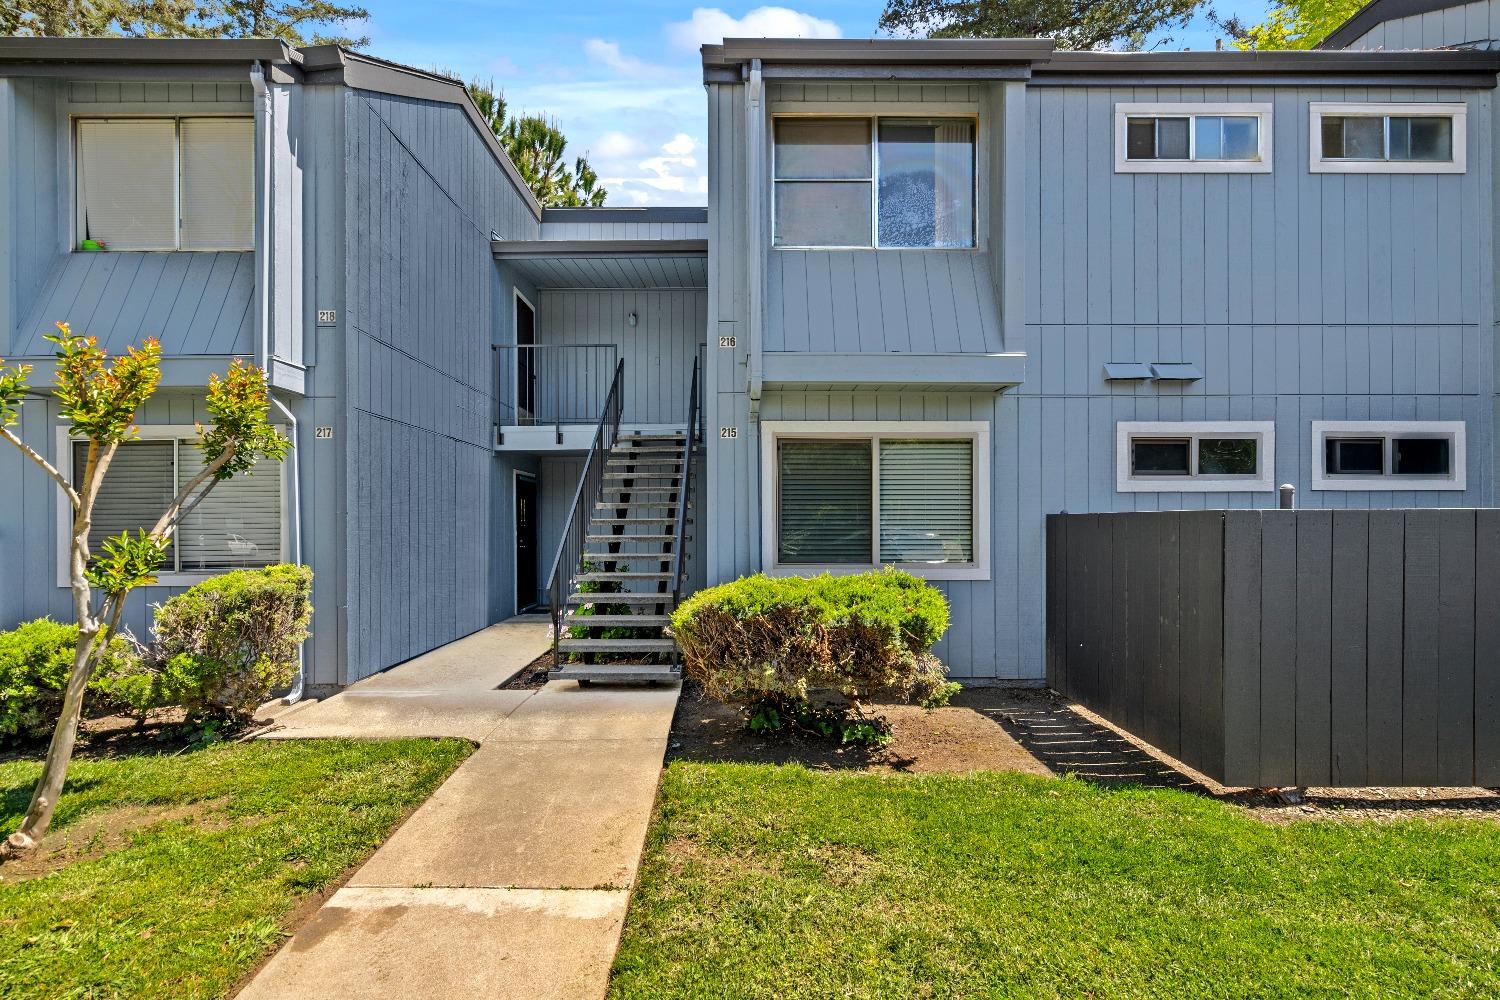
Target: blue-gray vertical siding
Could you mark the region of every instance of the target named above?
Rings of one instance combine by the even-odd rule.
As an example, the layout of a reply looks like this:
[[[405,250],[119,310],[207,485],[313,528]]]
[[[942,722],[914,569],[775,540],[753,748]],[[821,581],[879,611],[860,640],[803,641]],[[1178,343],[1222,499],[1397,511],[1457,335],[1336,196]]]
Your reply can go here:
[[[491,433],[494,397],[490,348],[499,308],[510,300],[488,251],[492,231],[535,238],[539,225],[459,106],[352,90],[346,96],[346,393],[348,512],[346,535],[348,630],[344,684],[489,625],[495,465]]]
[[[1500,3],[1495,0],[1480,0],[1480,2],[1456,5],[1405,17],[1393,18],[1379,24],[1346,47],[1350,49],[1375,50],[1428,49],[1482,42],[1500,38]]]
[[[759,419],[901,420],[988,419],[992,425],[992,580],[938,583],[954,605],[953,625],[939,652],[961,678],[1039,678],[1043,675],[1044,515],[1052,512],[1274,506],[1274,493],[1118,493],[1115,489],[1115,427],[1122,420],[1272,420],[1277,428],[1275,481],[1296,484],[1303,507],[1487,506],[1495,503],[1495,403],[1492,92],[1387,87],[1028,87],[1024,191],[1032,240],[1024,286],[1027,380],[997,395],[768,391],[759,406]],[[1126,101],[1258,101],[1275,105],[1275,171],[1256,175],[1117,175],[1113,168],[1113,104]],[[1309,101],[1469,101],[1468,173],[1460,175],[1333,175],[1308,173],[1308,102]],[[1463,419],[1469,424],[1468,489],[1462,492],[1313,492],[1310,424],[1313,419]],[[750,411],[741,352],[711,349],[709,509],[715,511],[707,558],[711,583],[759,568],[759,433]],[[711,328],[745,337],[748,273],[743,218],[764,208],[765,193],[744,189],[744,87],[710,84]],[[1111,384],[1102,379],[1107,361],[1188,361],[1205,372],[1197,383]],[[767,343],[787,320],[768,307]],[[719,440],[713,427],[739,425],[738,439]]]
[[[540,293],[538,342],[550,345],[615,345],[624,364],[623,424],[682,424],[686,419],[692,368],[707,325],[707,290],[698,289],[642,290],[549,290]],[[552,383],[545,368],[555,359],[551,352],[542,353],[538,366],[539,413],[550,414],[560,405],[563,413],[598,415],[610,375],[600,371],[597,378],[571,377]],[[579,357],[564,358],[562,366],[570,375]],[[630,326],[630,315],[636,316],[636,326]]]
[[[5,145],[5,162],[0,171],[5,226],[0,226],[0,259],[7,263],[0,271],[0,348],[15,354],[13,334],[39,294],[53,261],[65,245],[59,206],[66,186],[58,142],[56,112],[60,83],[49,80],[14,78],[0,83],[0,139]]]

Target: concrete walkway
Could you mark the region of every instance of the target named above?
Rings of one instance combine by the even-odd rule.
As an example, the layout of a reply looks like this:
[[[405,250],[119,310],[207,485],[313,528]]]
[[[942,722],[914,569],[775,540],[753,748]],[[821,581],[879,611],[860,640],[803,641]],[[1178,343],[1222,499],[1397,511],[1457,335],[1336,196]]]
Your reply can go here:
[[[267,738],[455,736],[476,740],[481,746],[290,940],[239,995],[242,1000],[273,998],[602,998],[646,836],[678,687],[579,689],[575,682],[553,681],[540,691],[498,691],[494,687],[544,651],[549,641],[546,622],[518,619],[488,629],[356,685],[326,701],[290,710]]]

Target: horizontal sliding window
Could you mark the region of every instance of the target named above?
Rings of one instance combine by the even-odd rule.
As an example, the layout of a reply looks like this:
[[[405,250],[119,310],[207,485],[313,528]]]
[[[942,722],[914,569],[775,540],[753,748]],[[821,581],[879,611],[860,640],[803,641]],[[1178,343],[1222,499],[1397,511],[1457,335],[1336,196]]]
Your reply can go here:
[[[76,131],[76,187],[79,247],[90,250],[245,250],[254,247],[254,126],[252,117],[186,118],[80,119]]]
[[[1116,172],[1235,172],[1270,170],[1269,130],[1271,106],[1267,105],[1163,104],[1121,104],[1116,106]]]
[[[188,511],[174,535],[164,573],[205,573],[274,564],[282,560],[282,493],[280,465],[265,462],[250,472],[219,483]],[[177,494],[203,467],[202,454],[193,437],[155,437],[121,444],[107,470],[96,505],[89,541],[91,550],[98,554],[104,541],[125,532],[151,528]],[[73,440],[70,454],[73,479],[80,480],[87,466],[88,443]]]
[[[1175,491],[1261,491],[1271,489],[1271,471],[1273,467],[1274,431],[1271,424],[1260,422],[1122,422],[1117,426],[1118,450],[1117,489],[1124,492]]]
[[[1313,443],[1315,456],[1314,489],[1339,490],[1463,489],[1465,477],[1465,435],[1463,422],[1380,422],[1362,421],[1336,422],[1316,421],[1313,425]]]
[[[774,124],[773,211],[773,243],[780,247],[852,248],[869,247],[920,248],[969,248],[975,245],[975,127],[972,119],[917,119],[861,117],[816,118],[778,117]]]
[[[1311,169],[1315,172],[1372,172],[1405,173],[1460,172],[1464,170],[1463,149],[1467,107],[1462,104],[1412,105],[1345,105],[1314,103],[1311,107]]]
[[[988,495],[983,439],[987,439],[987,425],[829,424],[826,435],[814,423],[790,425],[771,420],[764,429],[769,496],[764,513],[765,569],[769,572],[855,571],[888,565],[939,578],[986,578],[988,515],[980,498]]]

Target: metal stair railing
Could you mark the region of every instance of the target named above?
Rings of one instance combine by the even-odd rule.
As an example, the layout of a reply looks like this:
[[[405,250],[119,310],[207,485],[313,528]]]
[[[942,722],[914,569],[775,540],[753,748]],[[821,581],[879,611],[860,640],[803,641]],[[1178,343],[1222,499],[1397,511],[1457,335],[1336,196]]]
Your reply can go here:
[[[599,496],[609,455],[618,436],[623,406],[623,376],[624,360],[616,362],[612,381],[604,402],[590,449],[585,459],[569,515],[562,532],[547,583],[553,631],[553,668],[560,666],[559,642],[562,636],[562,623],[574,571],[582,568],[594,500]]]
[[[686,534],[688,520],[687,516],[691,495],[695,451],[702,438],[702,410],[699,391],[702,357],[695,357],[689,396],[689,405],[682,459],[680,464],[681,478],[678,496],[673,551],[676,557],[676,568],[673,580],[671,609],[675,610],[680,602],[687,569]],[[681,670],[681,650],[674,642],[671,659],[674,668]]]

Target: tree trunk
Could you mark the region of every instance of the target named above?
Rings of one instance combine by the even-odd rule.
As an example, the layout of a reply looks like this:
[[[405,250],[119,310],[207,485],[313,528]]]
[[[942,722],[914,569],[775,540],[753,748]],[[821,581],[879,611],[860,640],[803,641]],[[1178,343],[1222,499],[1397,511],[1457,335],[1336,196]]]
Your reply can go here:
[[[101,626],[95,624],[93,631],[85,632],[81,625],[75,660],[65,691],[61,715],[50,742],[42,773],[19,829],[7,839],[6,846],[12,853],[30,850],[46,834],[64,786],[76,738],[86,688],[93,671]]]

